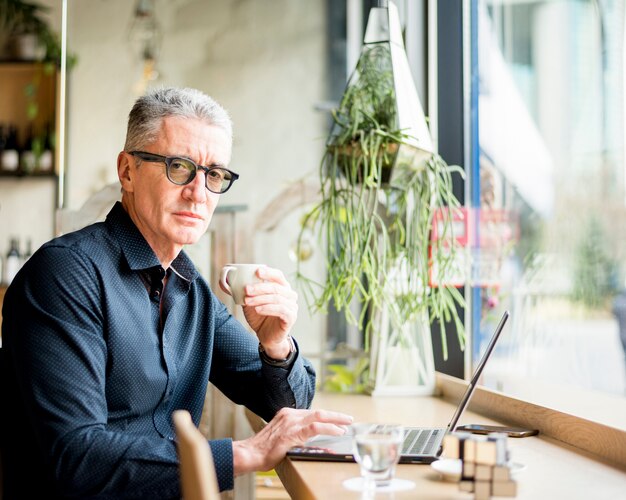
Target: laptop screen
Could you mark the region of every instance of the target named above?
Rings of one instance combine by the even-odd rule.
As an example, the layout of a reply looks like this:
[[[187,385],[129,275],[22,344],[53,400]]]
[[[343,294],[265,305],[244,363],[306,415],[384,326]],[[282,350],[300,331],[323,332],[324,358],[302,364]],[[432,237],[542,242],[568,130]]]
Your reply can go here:
[[[459,420],[468,404],[480,377],[485,365],[493,350],[503,328],[509,316],[509,312],[505,311],[482,357],[479,362],[466,390],[447,428],[448,433],[455,430]]]

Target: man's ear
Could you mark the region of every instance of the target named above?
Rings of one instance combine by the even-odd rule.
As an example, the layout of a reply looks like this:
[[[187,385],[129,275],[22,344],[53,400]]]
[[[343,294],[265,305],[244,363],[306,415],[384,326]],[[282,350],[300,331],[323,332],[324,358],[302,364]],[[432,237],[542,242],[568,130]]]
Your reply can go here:
[[[117,162],[117,166],[118,176],[123,190],[127,192],[133,192],[133,186],[134,174],[130,160],[130,155],[123,151],[118,154]]]

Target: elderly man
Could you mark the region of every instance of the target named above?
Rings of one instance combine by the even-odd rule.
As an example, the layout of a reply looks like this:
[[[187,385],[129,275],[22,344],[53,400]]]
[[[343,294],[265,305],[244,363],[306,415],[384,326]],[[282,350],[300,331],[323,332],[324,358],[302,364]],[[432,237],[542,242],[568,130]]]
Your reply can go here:
[[[104,221],[45,243],[27,262],[6,293],[3,312],[3,418],[2,433],[5,498],[99,497],[179,498],[178,465],[171,414],[176,409],[187,409],[198,423],[209,379],[234,402],[243,404],[270,422],[262,432],[244,441],[210,440],[221,490],[232,488],[234,475],[273,467],[291,447],[318,433],[340,434],[351,419],[347,415],[307,410],[314,394],[315,373],[289,334],[297,315],[297,296],[279,270],[264,267],[257,272],[264,282],[247,286],[243,312],[257,339],[230,315],[197,272],[182,249],[205,233],[221,194],[230,188],[238,175],[227,168],[231,157],[232,131],[228,114],[211,98],[194,89],[158,89],[138,99],[130,113],[124,151],[118,154],[117,168],[123,194],[121,204],[116,204]]]

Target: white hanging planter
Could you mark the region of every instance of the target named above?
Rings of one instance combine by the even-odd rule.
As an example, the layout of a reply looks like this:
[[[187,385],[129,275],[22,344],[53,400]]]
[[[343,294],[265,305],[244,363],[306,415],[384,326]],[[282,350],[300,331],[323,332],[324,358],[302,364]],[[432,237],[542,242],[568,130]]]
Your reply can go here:
[[[374,327],[376,331],[372,332],[369,385],[368,392],[374,396],[424,396],[433,395],[435,390],[435,371],[430,326],[426,312],[417,314],[415,321],[408,321],[400,325],[394,325],[388,313],[387,307],[377,310],[374,320]]]

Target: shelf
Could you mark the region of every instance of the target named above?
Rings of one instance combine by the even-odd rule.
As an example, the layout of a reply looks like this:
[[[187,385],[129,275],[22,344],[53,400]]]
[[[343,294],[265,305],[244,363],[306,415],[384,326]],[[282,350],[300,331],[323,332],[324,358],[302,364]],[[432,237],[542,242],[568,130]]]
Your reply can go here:
[[[56,68],[47,66],[42,63],[23,61],[19,62],[0,62],[0,123],[5,126],[12,125],[17,127],[19,144],[22,144],[30,129],[35,134],[41,134],[49,127],[56,131],[57,119],[56,113],[57,99],[57,73]]]
[[[57,130],[57,69],[53,64],[33,61],[11,61],[5,60],[0,62],[0,125],[7,127],[11,125],[16,127],[18,138],[18,146],[23,147],[30,133],[42,139],[42,135]],[[30,172],[20,169],[13,171],[0,170],[0,179],[58,179],[54,165],[57,159],[54,151],[53,167],[50,171],[42,172]]]
[[[47,178],[56,180],[58,177],[55,172],[37,172],[27,173],[18,171],[14,172],[10,172],[0,171],[0,179],[24,179],[28,178],[39,179],[43,179]]]
[[[34,60],[18,59],[0,59],[0,66],[7,65],[20,65],[24,66],[29,65],[53,65],[54,63],[47,61]]]

